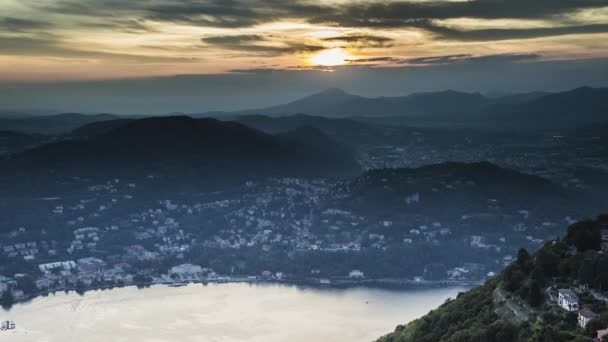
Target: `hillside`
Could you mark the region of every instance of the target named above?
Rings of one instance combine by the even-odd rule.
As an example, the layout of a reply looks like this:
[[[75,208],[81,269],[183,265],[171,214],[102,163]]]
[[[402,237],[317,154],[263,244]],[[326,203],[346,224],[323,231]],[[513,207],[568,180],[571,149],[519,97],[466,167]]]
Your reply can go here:
[[[347,130],[359,130],[366,129],[369,125],[354,120],[343,118],[330,118],[319,116],[315,116],[303,114],[296,114],[287,116],[273,117],[265,115],[244,115],[236,117],[234,120],[250,127],[270,133],[279,133],[295,129],[302,126],[309,126],[318,128],[329,133],[339,134],[340,131]]]
[[[126,125],[133,121],[135,119],[115,119],[111,120],[98,121],[94,122],[83,125],[71,131],[69,134],[70,137],[78,139],[89,138],[93,138],[111,131]]]
[[[220,183],[222,179],[251,178],[263,176],[341,176],[355,174],[359,171],[357,163],[347,153],[333,154],[331,146],[321,148],[313,142],[302,141],[301,137],[291,139],[289,134],[281,137],[266,134],[237,123],[220,121],[212,119],[194,119],[187,117],[160,117],[123,122],[115,127],[105,127],[108,131],[84,140],[69,140],[45,145],[19,154],[7,161],[5,170],[25,172],[51,172],[55,175],[85,177],[143,177],[154,174],[176,180],[182,179],[216,181]],[[334,143],[326,139],[327,144]]]
[[[488,342],[592,341],[599,330],[608,328],[608,300],[605,296],[608,288],[608,255],[600,249],[608,250],[608,215],[604,215],[593,221],[581,221],[570,226],[564,240],[546,242],[543,248],[531,255],[525,250],[520,250],[517,259],[498,276],[490,280],[484,285],[463,293],[422,317],[404,326],[398,326],[394,332],[380,338],[379,342],[481,341]],[[558,299],[559,294],[571,294],[577,308]],[[584,317],[594,317],[589,321],[581,321],[581,312]]]
[[[575,208],[571,204],[572,194],[566,193],[557,185],[545,179],[503,168],[487,162],[473,163],[450,162],[410,169],[381,169],[368,171],[356,179],[345,184],[337,190],[335,195],[336,201],[349,208],[364,212],[389,213],[397,212],[459,217],[463,215],[497,211],[515,211],[523,209],[531,210],[541,213],[555,212],[559,208]]]
[[[316,128],[336,140],[347,143],[350,145],[373,144],[386,144],[392,137],[388,135],[400,131],[396,128],[366,123],[346,118],[332,118],[302,114],[296,114],[285,116],[247,115],[237,116],[234,120],[250,127],[272,134],[280,133],[296,129],[304,126]]]
[[[525,124],[531,127],[547,128],[548,127],[570,127],[604,123],[608,122],[608,105],[605,100],[608,95],[608,88],[600,88],[582,87],[575,89],[560,93],[543,96],[530,101],[518,104],[502,105],[493,106],[487,109],[488,118],[492,120],[499,121],[511,120],[511,125]]]
[[[76,113],[67,113],[63,114],[44,116],[22,116],[16,117],[0,118],[0,126],[2,129],[31,134],[61,134],[66,133],[83,125],[95,122],[113,120],[119,118],[118,116],[107,114],[88,115]]]
[[[0,131],[0,156],[5,154],[18,152],[28,148],[30,148],[42,143],[47,140],[49,140],[49,137],[35,134],[27,134],[18,132],[6,131]]]

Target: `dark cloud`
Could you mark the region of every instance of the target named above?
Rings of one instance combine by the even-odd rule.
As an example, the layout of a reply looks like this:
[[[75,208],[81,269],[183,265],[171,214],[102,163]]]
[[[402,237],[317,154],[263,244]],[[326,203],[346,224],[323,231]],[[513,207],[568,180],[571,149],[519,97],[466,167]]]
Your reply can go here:
[[[451,63],[456,61],[460,61],[474,57],[470,54],[453,54],[455,55],[432,56],[422,57],[402,60],[401,63],[416,64],[440,64]]]
[[[388,37],[376,35],[357,34],[355,35],[350,35],[334,37],[324,38],[323,41],[334,42],[343,42],[347,43],[351,46],[360,47],[389,47],[393,45],[394,40]]]
[[[239,35],[217,36],[213,36],[200,39],[205,43],[219,45],[233,45],[245,43],[258,42],[264,41],[267,39],[263,35],[252,34],[250,35]]]
[[[30,5],[42,11],[106,18],[137,18],[133,22],[136,30],[145,30],[141,21],[150,20],[172,22],[192,25],[227,28],[249,27],[278,20],[297,19],[311,23],[335,25],[345,27],[392,28],[415,28],[427,30],[436,34],[440,38],[456,40],[480,40],[528,38],[575,33],[587,33],[608,32],[607,24],[568,26],[563,25],[563,15],[583,9],[607,7],[606,0],[486,0],[452,1],[435,0],[425,1],[361,1],[343,4],[315,4],[302,0],[161,0],[154,1],[93,0],[58,0],[50,4]],[[489,29],[464,31],[436,25],[434,20],[455,18],[500,19],[547,19],[555,22],[555,27],[522,29]],[[390,38],[362,35],[328,38],[328,39],[371,47],[391,44]],[[124,23],[108,22],[119,29]]]
[[[563,35],[578,34],[608,33],[608,24],[595,24],[566,26],[523,28],[513,28],[462,30],[434,24],[431,20],[419,20],[411,23],[411,26],[421,28],[434,34],[439,38],[447,40],[470,41],[491,41],[515,39],[524,39]]]
[[[401,58],[388,56],[347,60],[347,62],[354,64],[361,63],[373,63],[396,64],[419,65],[436,65],[462,63],[495,63],[506,64],[523,61],[537,60],[543,56],[539,54],[528,53],[524,54],[502,54],[484,55],[458,54],[434,56],[429,56],[413,58]]]
[[[500,54],[476,56],[469,54],[455,54],[453,55],[432,56],[407,59],[402,59],[399,63],[403,64],[420,65],[434,65],[460,63],[495,63],[506,64],[515,62],[535,60],[541,58],[542,56],[538,54]]]
[[[271,41],[268,36],[252,34],[250,35],[236,35],[214,36],[201,38],[201,42],[214,46],[229,50],[255,53],[265,55],[276,55],[305,52],[317,52],[326,48],[321,45],[303,43],[291,41],[281,41],[275,42]]]
[[[526,19],[549,18],[581,9],[603,7],[607,5],[605,0],[473,0],[469,1],[428,1],[420,2],[406,1],[384,2],[358,2],[340,7],[336,7],[334,11],[328,11],[322,15],[310,18],[312,22],[335,24],[340,26],[357,27],[409,27],[414,21],[424,19],[442,19],[465,18],[492,19]]]
[[[105,18],[104,20],[93,22],[87,22],[79,23],[80,26],[86,27],[106,29],[110,29],[116,31],[131,33],[138,33],[155,32],[155,30],[151,28],[140,20],[124,19],[109,19]]]
[[[38,31],[47,28],[51,26],[48,22],[31,20],[18,18],[9,17],[0,18],[0,30],[4,31],[21,33],[34,31]]]
[[[317,5],[302,1],[272,0],[161,0],[152,2],[144,1],[100,0],[59,0],[50,5],[44,5],[44,9],[57,12],[96,16],[108,16],[120,13],[138,13],[144,18],[177,22],[197,23],[202,25],[224,27],[237,27],[248,26],[280,19],[293,18],[303,19],[313,23],[329,23],[351,27],[384,27],[410,26],[411,20],[428,19],[474,18],[487,19],[498,19],[509,18],[518,19],[549,18],[582,9],[603,7],[607,5],[605,0],[494,0],[444,1],[434,0],[428,1],[354,2],[349,4]]]
[[[346,60],[347,62],[352,63],[363,63],[384,62],[395,62],[400,61],[400,60],[393,57],[376,57],[372,58],[366,58],[352,59]]]
[[[140,13],[144,10],[144,1],[102,0],[58,0],[51,2],[34,2],[27,5],[40,12],[45,12],[92,17],[122,17],[129,16]]]
[[[325,46],[311,44],[290,42],[288,43],[283,43],[280,45],[264,45],[248,44],[226,45],[221,46],[227,49],[249,52],[256,53],[266,55],[274,55],[289,54],[307,52],[316,52],[325,49]]]

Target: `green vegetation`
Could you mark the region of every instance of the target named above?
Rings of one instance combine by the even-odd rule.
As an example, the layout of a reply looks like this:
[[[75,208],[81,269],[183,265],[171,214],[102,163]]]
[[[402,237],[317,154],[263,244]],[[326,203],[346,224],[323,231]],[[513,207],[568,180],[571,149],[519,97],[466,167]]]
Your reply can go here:
[[[604,215],[593,221],[581,221],[570,226],[566,237],[561,241],[547,241],[543,248],[532,255],[523,249],[519,251],[517,259],[498,276],[485,284],[466,293],[462,293],[454,300],[449,300],[437,309],[405,326],[399,325],[394,332],[380,338],[378,342],[423,342],[427,341],[466,342],[496,342],[507,341],[534,342],[591,341],[598,330],[608,328],[608,305],[584,290],[579,293],[580,307],[588,308],[600,315],[590,321],[585,329],[579,327],[577,313],[569,312],[558,306],[548,294],[555,297],[557,288],[576,288],[580,285],[586,284],[600,293],[608,288],[608,255],[600,251],[601,239],[600,229],[608,226],[608,216]]]
[[[1,297],[0,298],[0,306],[1,306],[5,309],[10,309],[14,303],[14,299],[15,300],[12,294],[12,292],[7,290],[3,292]]]

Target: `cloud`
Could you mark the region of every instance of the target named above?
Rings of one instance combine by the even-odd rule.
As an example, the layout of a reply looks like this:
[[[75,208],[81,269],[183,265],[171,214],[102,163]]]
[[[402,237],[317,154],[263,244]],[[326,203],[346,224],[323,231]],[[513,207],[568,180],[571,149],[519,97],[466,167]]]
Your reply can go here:
[[[112,60],[116,61],[144,63],[161,63],[178,62],[187,63],[199,60],[195,58],[185,58],[173,56],[152,56],[123,53],[116,53],[73,48],[62,45],[61,40],[57,39],[51,39],[51,35],[46,38],[18,37],[10,37],[0,36],[0,51],[2,55],[25,56],[37,56],[69,58],[96,59]]]
[[[108,29],[119,32],[134,33],[144,33],[157,32],[140,20],[128,19],[120,19],[122,18],[114,19],[105,18],[102,20],[91,22],[85,22],[79,23],[79,26],[90,28],[95,28]]]
[[[271,40],[269,36],[254,34],[246,35],[234,35],[214,36],[201,38],[201,42],[214,46],[229,50],[256,53],[264,55],[276,55],[296,53],[307,52],[314,52],[326,49],[322,45],[298,42],[294,41],[283,41],[279,40],[275,41]]]
[[[124,20],[106,23],[117,28],[133,26],[129,29],[145,31],[144,21],[159,21],[206,27],[229,28],[251,27],[262,24],[284,20],[299,20],[313,24],[322,24],[342,27],[393,28],[418,28],[435,33],[440,38],[455,40],[480,40],[528,38],[575,33],[587,33],[608,32],[605,24],[590,25],[585,23],[573,26],[563,26],[564,16],[580,10],[594,8],[606,8],[606,0],[485,0],[451,1],[438,0],[420,1],[407,0],[382,2],[369,0],[346,3],[313,2],[301,0],[190,0],[125,1],[121,0],[58,0],[51,3],[29,4],[42,15],[46,12],[105,18],[118,18]],[[545,28],[461,30],[437,25],[433,21],[453,18],[486,19],[542,19],[551,21],[556,25]],[[373,35],[353,35],[349,36],[326,38],[326,41],[340,41],[364,47],[387,46],[392,44],[391,38]]]
[[[384,62],[395,62],[399,61],[399,59],[392,57],[374,57],[370,58],[366,58],[350,59],[346,60],[347,62],[352,63],[363,63]]]
[[[541,55],[532,53],[528,54],[500,54],[476,56],[469,54],[459,54],[436,56],[421,57],[401,60],[399,64],[422,65],[438,65],[443,64],[466,63],[510,63],[524,61],[535,60],[541,58]]]
[[[381,2],[357,2],[336,8],[332,11],[328,11],[321,15],[310,18],[313,23],[332,23],[339,26],[356,27],[409,27],[413,21],[424,19],[442,19],[465,18],[488,19],[517,19],[550,18],[582,9],[606,7],[606,0],[580,0],[576,1],[568,0],[488,0],[448,1],[433,0],[429,1],[403,1]]]
[[[36,31],[48,28],[51,26],[48,22],[31,20],[27,19],[18,18],[10,17],[0,18],[0,30],[11,32],[23,33],[27,32]]]
[[[245,43],[258,42],[265,41],[266,37],[256,34],[251,34],[249,35],[236,35],[218,36],[214,36],[203,38],[201,38],[202,41],[209,44],[222,45],[235,45]]]
[[[522,28],[479,29],[467,30],[462,30],[439,25],[427,20],[420,20],[411,23],[412,26],[424,29],[436,35],[436,38],[447,40],[466,41],[491,41],[515,39],[526,39],[553,36],[576,34],[608,33],[608,24],[600,24],[578,25],[546,27]]]
[[[367,48],[382,47],[389,47],[393,45],[394,39],[388,37],[376,35],[360,34],[354,34],[352,35],[341,36],[325,38],[324,37],[323,41],[332,42],[343,42],[347,43],[351,46],[356,47],[363,47]]]
[[[487,0],[453,1],[436,0],[424,1],[359,1],[350,3],[334,4],[296,0],[158,0],[153,2],[145,1],[99,0],[59,0],[50,5],[46,4],[38,7],[48,11],[93,16],[112,16],[118,13],[133,14],[138,13],[141,18],[219,27],[244,27],[284,19],[301,19],[314,23],[330,23],[347,27],[389,27],[408,26],[412,20],[427,19],[474,18],[483,19],[498,19],[507,18],[516,19],[549,18],[582,9],[606,7],[606,0]]]
[[[114,75],[142,76],[156,74],[209,72],[221,73],[230,68],[243,69],[268,65],[264,57],[281,56],[279,69],[302,61],[301,56],[287,58],[288,54],[309,54],[329,48],[344,47],[354,56],[364,56],[350,61],[350,68],[365,66],[407,63],[411,65],[482,62],[476,54],[488,53],[489,42],[497,42],[492,50],[501,52],[522,51],[528,43],[498,42],[504,40],[518,40],[577,34],[608,33],[608,23],[602,20],[608,8],[607,0],[471,0],[459,1],[437,0],[367,0],[347,1],[325,0],[48,0],[19,0],[18,12],[11,6],[0,4],[0,55],[17,56],[43,56],[79,59],[96,59],[107,63],[103,66]],[[538,43],[538,50],[558,58],[594,58],[608,55],[608,45],[594,36],[545,40]],[[1,71],[12,72],[16,80],[23,74],[34,73],[25,60],[10,58],[11,65],[5,65]],[[176,63],[175,67],[126,69],[111,63],[118,60],[151,63]],[[418,62],[401,56],[421,56],[439,54],[444,54],[470,52],[473,56],[446,57]],[[58,62],[49,63],[40,61],[41,75],[53,67],[58,75],[64,67]],[[74,71],[75,78],[102,74],[101,68],[90,74]],[[204,63],[182,66],[177,64],[197,60],[205,59]],[[231,64],[224,63],[222,58],[231,57]],[[603,8],[599,12],[588,9]],[[468,42],[456,45],[451,42]]]

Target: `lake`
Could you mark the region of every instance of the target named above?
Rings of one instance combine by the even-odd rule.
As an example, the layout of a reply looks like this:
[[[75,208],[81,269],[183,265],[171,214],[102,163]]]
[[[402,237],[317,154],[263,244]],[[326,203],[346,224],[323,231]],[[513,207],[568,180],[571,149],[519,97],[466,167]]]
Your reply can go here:
[[[123,342],[143,341],[148,342],[201,341],[222,342],[245,341],[258,342],[309,341],[371,341],[391,331],[397,326],[419,317],[466,289],[462,288],[445,288],[392,290],[372,288],[321,289],[288,285],[235,283],[231,284],[196,284],[175,288],[159,285],[144,289],[129,287],[87,292],[84,296],[63,292],[16,305],[8,312],[0,310],[0,319],[13,319],[18,326],[14,331],[0,332],[0,341],[26,342]]]

